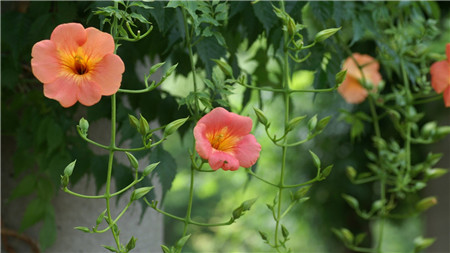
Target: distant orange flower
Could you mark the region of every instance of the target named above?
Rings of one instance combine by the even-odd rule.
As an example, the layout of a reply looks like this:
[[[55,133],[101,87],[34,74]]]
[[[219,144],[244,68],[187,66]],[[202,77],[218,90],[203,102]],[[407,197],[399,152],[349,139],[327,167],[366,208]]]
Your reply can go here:
[[[90,27],[86,29],[80,24],[76,23],[68,23],[57,26],[53,31],[49,40],[44,40],[35,44],[32,49],[32,57],[31,64],[33,73],[37,79],[44,84],[44,95],[49,98],[57,100],[64,107],[69,107],[73,105],[78,101],[83,105],[90,106],[100,101],[102,95],[111,95],[117,92],[120,86],[125,67],[120,57],[114,54],[115,46],[113,38],[110,34],[102,32],[95,28]]]
[[[366,81],[371,82],[376,89],[381,80],[381,76],[379,72],[379,63],[372,57],[368,55],[364,55],[357,53],[353,53],[353,57],[348,57],[345,61],[342,68],[347,70],[346,77],[342,84],[338,87],[338,91],[347,103],[358,104],[364,101],[368,95],[368,91],[361,85],[361,81],[364,77]],[[358,66],[358,65],[362,67],[362,73]],[[355,59],[358,64],[355,63]]]
[[[432,65],[430,69],[431,79],[431,84],[434,89],[437,93],[443,93],[444,101],[446,107],[450,107],[450,42],[446,46],[446,51],[447,59],[442,61],[436,62]]]

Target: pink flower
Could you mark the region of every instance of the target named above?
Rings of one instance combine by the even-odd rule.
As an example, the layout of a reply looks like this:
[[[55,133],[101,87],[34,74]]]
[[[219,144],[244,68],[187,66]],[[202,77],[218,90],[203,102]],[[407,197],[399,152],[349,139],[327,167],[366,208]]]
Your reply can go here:
[[[358,53],[354,53],[353,57],[348,57],[345,61],[342,68],[347,70],[346,77],[342,84],[338,87],[338,91],[347,103],[358,104],[364,101],[368,95],[368,90],[361,85],[361,79],[363,79],[363,72],[365,80],[371,82],[376,88],[381,80],[381,76],[379,72],[379,65],[377,61],[372,57],[368,55],[362,55]],[[362,74],[355,61],[355,59],[359,66],[362,66]]]
[[[446,46],[446,51],[447,59],[442,61],[436,62],[432,65],[430,69],[431,79],[431,84],[434,89],[437,93],[443,93],[444,102],[446,107],[450,107],[450,42]]]
[[[31,64],[33,73],[37,79],[44,84],[44,95],[49,98],[57,100],[64,107],[69,107],[73,105],[78,101],[83,105],[90,106],[100,101],[102,95],[111,95],[117,92],[120,86],[125,67],[120,57],[114,54],[115,46],[113,38],[110,34],[102,32],[97,29],[92,27],[85,29],[81,24],[75,23],[69,23],[57,26],[53,31],[49,40],[44,40],[35,44],[32,49],[32,57]]]
[[[255,164],[260,154],[261,147],[254,136],[250,132],[252,128],[252,119],[248,117],[242,116],[229,112],[223,108],[218,107],[214,109],[199,120],[194,129],[194,134],[196,142],[196,149],[201,158],[209,160],[209,164],[214,171],[220,168],[224,170],[237,170],[240,166],[248,168]]]

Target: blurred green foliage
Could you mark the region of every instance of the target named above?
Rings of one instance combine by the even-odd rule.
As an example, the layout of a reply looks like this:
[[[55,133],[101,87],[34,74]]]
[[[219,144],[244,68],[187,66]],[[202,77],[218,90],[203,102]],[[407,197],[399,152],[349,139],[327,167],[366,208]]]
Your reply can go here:
[[[98,7],[106,7],[108,2],[61,2],[31,1],[27,2],[2,2],[2,136],[11,136],[15,141],[14,172],[20,183],[10,196],[10,201],[33,194],[33,201],[27,205],[22,222],[21,230],[43,221],[39,245],[44,249],[50,247],[57,235],[52,199],[60,187],[60,176],[68,163],[77,159],[77,167],[70,179],[74,185],[85,175],[93,176],[98,190],[105,184],[107,156],[97,155],[74,132],[80,113],[91,123],[109,117],[109,98],[103,99],[98,105],[88,108],[78,104],[65,110],[55,101],[47,99],[42,95],[42,86],[31,74],[30,54],[33,44],[49,37],[52,30],[60,23],[77,22],[107,30],[108,25],[91,13]],[[450,30],[449,4],[445,2],[314,2],[287,1],[285,10],[297,22],[307,26],[301,32],[307,42],[312,42],[317,32],[329,27],[342,27],[336,38],[327,40],[311,49],[313,55],[301,64],[293,64],[292,72],[297,71],[292,88],[328,88],[334,86],[336,73],[340,71],[342,61],[349,55],[347,50],[379,56],[383,76],[395,82],[400,79],[399,60],[406,60],[407,75],[414,87],[431,90],[427,81],[420,78],[436,58],[429,58],[432,53],[443,54],[446,42],[450,41],[450,33],[437,30]],[[344,248],[329,228],[345,226],[353,231],[369,232],[374,224],[369,224],[357,217],[341,197],[342,192],[357,197],[360,206],[369,209],[376,192],[370,185],[353,186],[346,177],[344,168],[350,165],[359,170],[367,165],[364,150],[373,145],[367,137],[373,134],[371,126],[360,121],[357,130],[339,119],[338,107],[350,112],[356,108],[347,104],[336,94],[296,94],[291,105],[294,115],[318,114],[319,119],[332,114],[332,119],[326,131],[312,142],[292,150],[288,158],[288,167],[292,179],[307,180],[314,177],[315,170],[310,158],[297,157],[313,148],[324,164],[333,163],[335,169],[326,181],[313,186],[309,192],[310,199],[295,208],[285,222],[290,232],[301,237],[291,239],[290,246],[301,251],[344,252]],[[221,3],[214,1],[206,11],[190,13],[198,17],[195,28],[196,42],[193,50],[197,57],[195,64],[208,91],[206,103],[210,102],[212,106],[225,106],[243,115],[251,116],[257,122],[252,110],[255,105],[263,110],[272,122],[274,129],[283,128],[280,112],[283,99],[279,96],[234,86],[228,87],[221,86],[219,70],[211,59],[225,59],[231,67],[234,75],[245,74],[253,85],[279,88],[281,84],[281,70],[273,53],[282,50],[282,32],[279,19],[273,11],[272,3],[264,0],[256,3],[236,1]],[[184,98],[192,90],[189,57],[184,40],[185,33],[181,13],[178,8],[165,8],[166,2],[144,3],[153,9],[133,8],[156,27],[149,36],[136,43],[123,42],[117,53],[124,60],[126,68],[121,89],[143,89],[143,80],[138,68],[151,62],[162,61],[178,65],[175,77],[170,77],[160,89],[126,99],[130,106],[119,103],[117,119],[122,143],[130,139],[132,145],[141,142],[140,136],[128,123],[128,114],[134,115],[137,110],[146,118],[163,125],[188,115],[188,104]],[[273,200],[271,187],[250,178],[242,169],[234,173],[220,171],[198,175],[196,182],[195,211],[192,217],[201,222],[217,222],[230,215],[224,211],[238,206],[243,200],[259,196],[254,208],[245,217],[230,227],[218,228],[193,228],[193,235],[185,247],[186,251],[266,251],[256,229],[273,226],[265,205]],[[193,138],[190,126],[186,125],[179,129],[179,139],[173,138],[149,154],[145,152],[135,153],[138,159],[149,155],[152,162],[163,161],[156,171],[165,195],[165,208],[175,214],[183,215],[187,186],[189,155],[185,147],[192,146]],[[277,179],[275,158],[279,151],[268,148],[262,151],[256,170],[263,170],[268,179]],[[421,230],[421,222],[416,220],[391,223],[388,234],[400,228],[408,228],[405,241],[411,241]],[[113,173],[117,188],[121,188],[133,180],[132,171],[116,162]],[[181,235],[180,224],[166,219],[165,240],[173,245]],[[425,112],[425,120],[433,120],[444,113],[442,101],[420,106]],[[265,138],[263,126],[257,125],[253,131],[263,147],[269,147],[270,140]],[[399,17],[408,25],[397,30],[391,28],[393,17]],[[360,135],[362,142],[353,142],[349,136],[350,131],[358,131],[353,136]],[[420,37],[438,35],[437,39],[424,44]],[[386,243],[400,250],[407,246],[397,246],[398,240]],[[362,113],[370,113],[367,104],[357,108]],[[373,237],[364,239],[362,245],[372,245]],[[425,157],[418,146],[416,156]],[[138,29],[145,31],[148,26],[142,23]],[[398,55],[398,48],[404,49],[404,54]],[[142,185],[150,186],[149,177]],[[383,128],[383,132],[389,133],[393,129]],[[296,168],[312,168],[305,172]],[[308,133],[299,132],[299,138]]]

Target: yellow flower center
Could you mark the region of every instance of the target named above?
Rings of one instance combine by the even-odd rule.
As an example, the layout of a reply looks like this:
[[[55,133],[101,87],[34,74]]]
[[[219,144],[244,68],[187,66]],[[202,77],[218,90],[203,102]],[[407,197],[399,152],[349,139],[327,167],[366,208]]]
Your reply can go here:
[[[211,132],[206,134],[206,136],[214,149],[219,150],[225,152],[233,152],[233,150],[236,144],[240,139],[239,137],[231,135],[230,130],[229,132],[228,127],[224,127],[218,131]]]
[[[88,72],[89,71],[87,61],[81,56],[76,55],[74,58],[74,64],[73,69],[74,73],[76,73],[80,75],[82,75]]]
[[[70,52],[66,51],[60,51],[60,58],[63,68],[63,74],[71,76],[77,80],[81,80],[80,77],[89,78],[89,74],[95,67],[96,63],[102,60],[95,57],[91,57],[84,52],[83,48],[80,47],[75,51]]]

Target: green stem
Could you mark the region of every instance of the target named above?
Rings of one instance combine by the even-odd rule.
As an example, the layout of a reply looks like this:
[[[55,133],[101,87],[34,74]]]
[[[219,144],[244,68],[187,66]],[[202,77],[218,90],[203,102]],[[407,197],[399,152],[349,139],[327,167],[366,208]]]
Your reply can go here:
[[[383,238],[384,230],[385,218],[384,218],[386,211],[385,205],[386,199],[386,180],[384,168],[381,167],[381,174],[382,174],[380,178],[380,192],[381,198],[383,205],[380,211],[379,216],[379,225],[378,242],[376,248],[376,252],[377,252],[381,253],[382,247]],[[374,101],[372,96],[369,96],[369,103],[372,119],[376,137],[381,139],[381,133],[379,125],[378,117],[375,106]],[[378,151],[379,156],[380,155],[380,151]]]
[[[194,95],[195,107],[196,107],[194,111],[195,115],[194,116],[194,120],[197,121],[199,120],[199,109],[200,111],[199,103],[197,97],[197,86],[194,61],[191,40],[186,13],[186,12],[182,7],[182,11],[184,24],[186,38],[186,42],[188,49],[190,62],[192,75],[194,88]]]
[[[105,197],[105,195],[86,195],[77,193],[70,190],[66,187],[62,190],[65,192],[74,196],[81,197],[79,198],[92,199],[104,199]]]
[[[278,199],[276,215],[275,237],[274,238],[275,247],[278,252],[280,247],[278,238],[280,227],[281,219],[282,197],[284,182],[284,177],[286,164],[287,150],[288,146],[282,146],[282,162],[281,166],[279,186],[278,193]],[[287,47],[285,45],[284,52],[283,62],[284,72],[283,83],[285,108],[284,120],[285,128],[288,126],[289,120],[289,114],[290,94],[289,90],[290,90],[289,85],[290,77],[288,51]],[[281,10],[284,12],[285,10],[284,1],[280,1]],[[286,31],[284,31],[284,41],[288,41],[288,35]],[[284,144],[287,144],[287,138],[284,139]]]
[[[111,195],[110,191],[111,185],[112,169],[113,165],[115,148],[116,130],[116,94],[111,95],[111,141],[109,154],[107,174],[106,189],[105,195],[107,211],[107,217],[111,228],[113,224],[110,203]],[[112,234],[116,243],[117,250],[120,250],[120,243],[117,235],[113,229],[111,229]],[[115,1],[115,6],[117,3]]]

